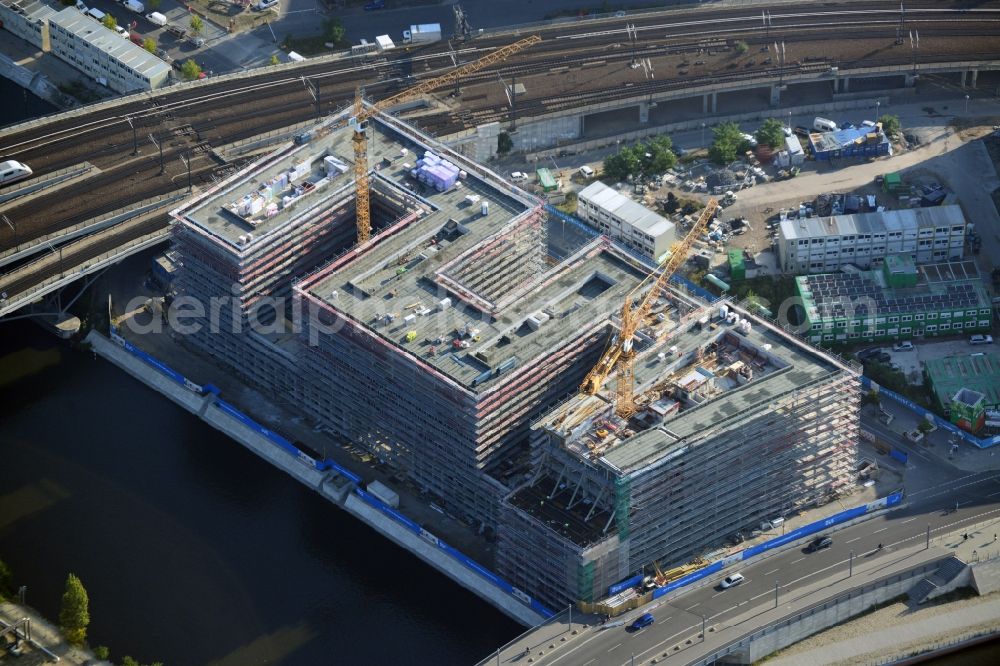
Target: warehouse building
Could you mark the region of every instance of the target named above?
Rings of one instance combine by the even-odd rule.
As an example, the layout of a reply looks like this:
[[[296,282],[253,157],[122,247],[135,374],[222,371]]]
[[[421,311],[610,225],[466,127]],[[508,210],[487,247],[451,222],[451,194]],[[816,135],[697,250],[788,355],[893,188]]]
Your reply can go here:
[[[541,418],[534,426],[531,452],[534,475],[505,498],[500,514],[497,551],[497,570],[515,585],[529,590],[553,607],[604,598],[612,585],[656,566],[671,567],[691,561],[739,532],[746,536],[763,522],[830,501],[851,490],[857,443],[859,371],[740,309],[727,305],[710,309],[672,291],[660,300],[659,323],[639,332],[635,376],[640,411],[625,421],[614,414],[612,387],[600,395],[575,397]]]
[[[903,253],[911,255],[917,263],[961,260],[964,256],[966,222],[958,204],[944,206],[782,220],[780,225],[778,252],[781,269],[786,273],[799,274],[832,272],[848,266],[864,269],[878,266],[886,256]]]
[[[620,294],[637,286],[648,268],[605,238],[549,222],[540,202],[391,117],[369,123],[373,237],[357,247],[350,129],[335,129],[332,120],[305,145],[286,145],[175,212],[174,241],[182,263],[175,281],[179,294],[204,302],[229,299],[216,315],[218,332],[209,331],[209,314],[202,318],[203,330],[186,335],[186,341],[294,406],[341,439],[362,446],[419,486],[434,502],[461,519],[492,533],[499,502],[518,478],[530,423],[576,387],[599,355],[610,329],[609,317],[620,308]]]
[[[863,126],[857,128],[843,129],[830,132],[813,132],[808,135],[812,152],[817,161],[827,161],[831,159],[857,157],[871,157],[891,154],[891,143],[880,127]]]
[[[992,352],[974,352],[925,361],[925,373],[939,409],[956,425],[974,434],[979,434],[985,423],[988,411],[1000,410],[1000,355]]]
[[[69,7],[48,18],[52,53],[68,63],[117,92],[122,93],[157,89],[165,85],[169,78],[171,67],[160,58],[82,13],[74,7]]]
[[[673,223],[597,180],[579,192],[577,214],[580,218],[603,233],[648,257],[657,260],[669,250],[676,237]]]
[[[876,342],[980,332],[990,330],[991,302],[973,260],[917,266],[909,255],[895,255],[887,258],[880,268],[870,271],[802,276],[796,278],[796,286],[805,314],[805,337],[815,344],[829,345],[865,341]]]

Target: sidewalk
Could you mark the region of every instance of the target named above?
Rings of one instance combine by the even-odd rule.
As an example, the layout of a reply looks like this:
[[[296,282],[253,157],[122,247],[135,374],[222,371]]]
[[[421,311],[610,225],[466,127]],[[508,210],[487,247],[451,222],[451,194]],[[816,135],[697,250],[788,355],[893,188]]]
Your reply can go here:
[[[82,666],[86,664],[99,663],[93,653],[88,650],[77,648],[65,643],[57,627],[52,624],[30,607],[8,602],[0,602],[0,623],[4,626],[8,626],[26,617],[30,619],[30,635],[32,642],[38,644],[58,657],[60,662],[69,664]],[[27,663],[42,663],[52,659],[45,659],[44,653],[28,645],[19,660]],[[0,656],[0,661],[4,661],[4,657]],[[39,660],[35,656],[43,658]]]

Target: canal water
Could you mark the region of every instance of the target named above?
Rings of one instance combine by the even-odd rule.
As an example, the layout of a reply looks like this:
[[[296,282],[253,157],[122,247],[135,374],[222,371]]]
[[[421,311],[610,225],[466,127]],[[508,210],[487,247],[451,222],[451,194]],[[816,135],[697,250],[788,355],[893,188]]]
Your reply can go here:
[[[16,585],[28,585],[27,601],[49,618],[57,619],[60,594],[67,572],[80,576],[90,595],[90,644],[110,646],[114,658],[129,653],[145,662],[162,661],[169,666],[192,664],[469,664],[521,632],[514,622],[261,459],[91,353],[73,350],[28,321],[0,324],[0,557],[13,569]]]

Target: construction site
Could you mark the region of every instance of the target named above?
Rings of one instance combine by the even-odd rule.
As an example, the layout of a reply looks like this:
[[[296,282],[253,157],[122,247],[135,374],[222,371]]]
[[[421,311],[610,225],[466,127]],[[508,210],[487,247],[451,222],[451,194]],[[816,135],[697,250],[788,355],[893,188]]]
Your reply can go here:
[[[811,348],[772,325],[729,303],[706,308],[675,292],[660,299],[656,324],[639,331],[640,349],[636,351],[634,413],[623,419],[610,395],[578,395],[535,423],[531,443],[533,479],[506,497],[500,513],[498,567],[501,574],[555,606],[577,600],[596,601],[605,597],[611,586],[638,573],[653,572],[656,562],[670,566],[720,555],[725,539],[736,545],[760,525],[832,501],[852,487],[856,462],[859,391],[857,369]]]
[[[851,482],[857,441],[858,371],[732,305],[707,304],[669,284],[696,239],[716,216],[717,202],[710,200],[687,235],[661,265],[569,218],[552,215],[539,200],[389,114],[391,107],[483,66],[478,61],[375,105],[362,99],[173,211],[175,248],[179,256],[174,298],[192,300],[181,340],[301,414],[340,445],[363,448],[430,503],[496,543],[494,567],[516,587],[553,606],[598,599],[610,585],[657,561],[674,566],[760,521],[831,501]],[[509,47],[510,53],[533,43],[530,37]]]

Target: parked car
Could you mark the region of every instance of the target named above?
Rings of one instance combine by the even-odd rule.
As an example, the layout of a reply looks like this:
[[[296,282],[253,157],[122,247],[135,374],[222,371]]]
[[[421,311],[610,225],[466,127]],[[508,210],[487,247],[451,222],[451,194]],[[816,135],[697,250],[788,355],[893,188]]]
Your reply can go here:
[[[812,540],[805,549],[805,552],[812,553],[832,546],[833,541],[831,537],[827,536],[819,536]]]
[[[745,578],[741,573],[736,572],[728,576],[721,581],[720,586],[723,589],[728,589],[736,586],[744,582]]]
[[[528,178],[527,174],[517,171],[511,172],[511,180],[515,182],[522,182],[527,180]]]
[[[579,172],[583,177],[587,178],[591,178],[595,176],[595,171],[591,167],[584,165],[579,168]]]
[[[874,357],[882,351],[880,347],[873,347],[862,350],[855,353],[856,358],[863,361]]]
[[[993,338],[989,335],[985,335],[977,334],[970,337],[969,343],[973,345],[988,344],[993,344]]]
[[[893,351],[901,352],[904,351],[914,351],[914,345],[909,341],[902,341],[896,343],[893,347]]]
[[[655,622],[654,616],[650,613],[645,613],[632,622],[627,628],[632,631],[637,631],[649,626]]]
[[[871,359],[881,363],[886,364],[890,362],[891,358],[890,354],[884,352],[880,352]]]
[[[254,7],[257,11],[262,11],[275,6],[279,4],[279,0],[259,0]]]

